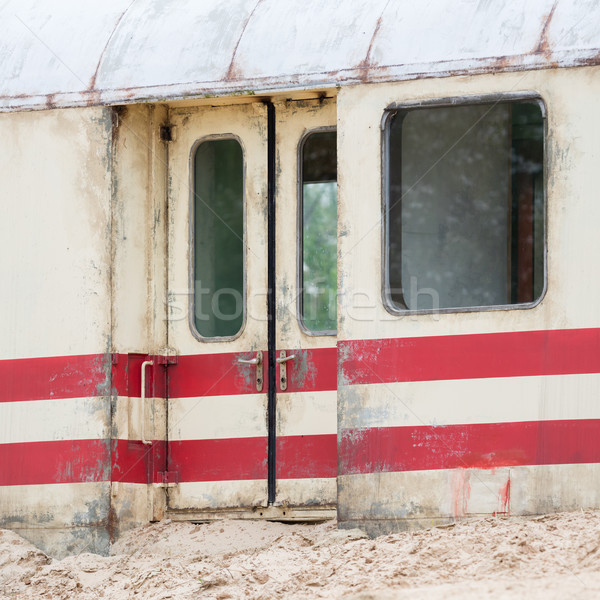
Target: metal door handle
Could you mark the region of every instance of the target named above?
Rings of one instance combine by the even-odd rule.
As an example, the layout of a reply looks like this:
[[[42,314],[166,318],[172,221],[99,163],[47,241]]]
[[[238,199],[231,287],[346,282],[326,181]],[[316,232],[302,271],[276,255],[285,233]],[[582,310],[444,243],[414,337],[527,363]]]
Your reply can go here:
[[[280,389],[284,392],[287,388],[287,362],[295,358],[295,355],[293,354],[286,356],[286,350],[281,350],[279,356],[276,361],[279,365]]]
[[[258,351],[255,358],[250,359],[246,359],[238,358],[238,363],[246,365],[252,365],[256,366],[256,388],[258,392],[262,391],[263,387],[263,375],[262,352]]]
[[[280,357],[276,358],[276,362],[279,364],[285,363],[295,358],[295,355],[293,355],[285,356],[285,352],[283,351],[282,350],[282,354]]]
[[[149,445],[153,444],[151,440],[145,440],[145,395],[146,373],[146,367],[154,364],[153,361],[146,360],[142,362],[141,369],[141,436],[143,444]]]
[[[238,359],[238,363],[243,364],[254,365],[258,365],[262,363],[261,358],[258,356],[252,359]]]

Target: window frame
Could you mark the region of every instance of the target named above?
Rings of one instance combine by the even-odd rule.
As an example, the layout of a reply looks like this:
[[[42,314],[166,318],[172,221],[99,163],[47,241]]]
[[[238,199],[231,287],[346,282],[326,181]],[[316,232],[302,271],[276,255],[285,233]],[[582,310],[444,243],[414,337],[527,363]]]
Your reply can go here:
[[[221,134],[210,134],[197,139],[191,146],[188,162],[189,183],[188,236],[188,265],[189,269],[188,280],[188,322],[191,333],[195,339],[202,342],[213,343],[236,340],[243,334],[247,323],[247,226],[246,177],[247,171],[246,150],[240,137],[232,133],[225,133]],[[242,152],[242,225],[243,229],[242,244],[242,262],[243,266],[242,291],[242,320],[240,330],[234,336],[219,336],[209,337],[203,336],[198,332],[195,322],[195,309],[196,305],[195,284],[195,184],[195,157],[197,150],[202,143],[209,141],[217,141],[220,140],[233,140],[237,141]]]
[[[381,203],[382,233],[381,237],[382,253],[381,293],[383,304],[387,312],[395,316],[445,314],[452,313],[516,310],[532,309],[539,305],[546,296],[548,285],[548,156],[548,123],[546,103],[540,93],[532,91],[526,91],[437,98],[390,103],[384,110],[381,125]],[[543,269],[543,285],[541,294],[535,301],[526,303],[504,304],[481,306],[428,309],[411,309],[398,307],[391,298],[389,277],[389,180],[388,176],[390,163],[390,123],[393,115],[403,110],[416,110],[420,108],[509,103],[517,103],[522,101],[535,102],[540,107],[543,124],[543,210],[544,228],[543,251],[544,262]]]
[[[304,319],[303,311],[304,309],[304,299],[303,256],[303,247],[304,223],[303,206],[304,202],[303,189],[303,153],[306,140],[313,134],[318,133],[335,132],[337,141],[337,125],[318,127],[304,131],[298,143],[297,160],[297,247],[296,251],[297,255],[297,268],[296,279],[297,299],[296,306],[297,312],[296,316],[300,328],[303,333],[311,337],[333,336],[337,336],[337,330],[330,330],[314,331],[307,328]],[[337,172],[337,146],[336,149],[336,209],[339,204],[338,199],[339,190]],[[336,243],[337,241],[337,219],[336,217]],[[337,302],[337,282],[336,284],[336,304]],[[336,272],[337,270],[337,252],[336,254]]]

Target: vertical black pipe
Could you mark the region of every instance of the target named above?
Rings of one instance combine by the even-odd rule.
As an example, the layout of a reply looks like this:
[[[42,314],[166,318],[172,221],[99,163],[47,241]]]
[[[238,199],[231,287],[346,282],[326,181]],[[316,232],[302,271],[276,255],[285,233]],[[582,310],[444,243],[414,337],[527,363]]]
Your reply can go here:
[[[275,501],[276,485],[276,366],[275,362],[276,340],[275,256],[276,239],[275,206],[276,171],[275,139],[276,133],[275,108],[272,102],[266,102],[267,110],[267,167],[268,189],[268,295],[267,299],[268,319],[268,501],[270,505]]]

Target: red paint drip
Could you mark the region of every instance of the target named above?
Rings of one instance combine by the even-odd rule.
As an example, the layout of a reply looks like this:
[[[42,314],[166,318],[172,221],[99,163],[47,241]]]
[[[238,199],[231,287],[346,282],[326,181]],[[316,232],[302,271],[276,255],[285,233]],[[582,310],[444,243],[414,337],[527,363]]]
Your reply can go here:
[[[499,493],[500,505],[500,510],[497,512],[509,515],[510,513],[510,497],[511,487],[510,472],[508,478],[506,482],[501,488]]]

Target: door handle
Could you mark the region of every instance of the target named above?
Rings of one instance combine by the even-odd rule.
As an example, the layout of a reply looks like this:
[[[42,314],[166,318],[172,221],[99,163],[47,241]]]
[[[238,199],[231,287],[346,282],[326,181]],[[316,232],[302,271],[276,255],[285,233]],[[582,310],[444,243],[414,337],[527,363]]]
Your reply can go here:
[[[287,362],[294,359],[296,355],[292,354],[286,356],[286,350],[281,350],[278,359],[277,357],[275,362],[279,364],[280,388],[284,392],[287,388]]]
[[[262,351],[258,351],[255,358],[249,359],[245,359],[239,358],[238,361],[239,364],[248,365],[252,365],[256,366],[256,391],[261,392],[263,388],[263,370]]]
[[[251,359],[238,359],[238,363],[243,364],[253,365],[257,365],[261,364],[261,359],[258,357]]]
[[[293,355],[285,356],[285,351],[281,351],[281,356],[276,359],[277,364],[283,364],[295,358],[295,355]]]

